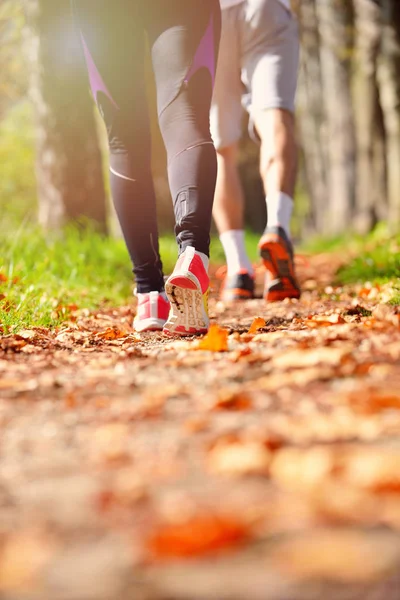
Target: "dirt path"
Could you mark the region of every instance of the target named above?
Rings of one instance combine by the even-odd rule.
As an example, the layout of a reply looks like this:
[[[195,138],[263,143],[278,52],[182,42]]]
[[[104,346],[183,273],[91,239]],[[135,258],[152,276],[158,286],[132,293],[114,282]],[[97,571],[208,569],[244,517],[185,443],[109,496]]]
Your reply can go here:
[[[106,314],[77,314],[72,322],[54,333],[39,328],[0,338],[0,599],[5,600],[288,600],[399,600],[400,588],[400,316],[383,303],[382,289],[327,289],[337,263],[330,257],[317,257],[302,265],[303,300],[266,306],[261,299],[230,307],[211,299],[211,314],[219,326],[199,350],[197,341],[167,340],[160,335],[135,336],[130,326],[132,316],[130,308]]]

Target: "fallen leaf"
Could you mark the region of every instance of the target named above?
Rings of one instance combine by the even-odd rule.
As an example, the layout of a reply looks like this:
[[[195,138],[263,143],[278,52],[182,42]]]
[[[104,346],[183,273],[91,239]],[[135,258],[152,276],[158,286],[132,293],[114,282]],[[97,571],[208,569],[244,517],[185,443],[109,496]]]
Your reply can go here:
[[[400,543],[392,534],[370,534],[348,530],[327,530],[298,536],[280,543],[272,551],[270,558],[275,568],[300,579],[313,579],[337,581],[344,583],[368,581],[374,581],[397,571],[400,557]]]
[[[25,329],[27,330],[20,330],[18,333],[19,338],[23,339],[24,340],[32,340],[39,336],[38,335],[37,331],[33,330]]]
[[[387,322],[393,324],[396,328],[400,328],[400,314],[397,313],[394,307],[384,304],[378,304],[372,312],[373,318],[379,321]]]
[[[162,526],[150,536],[147,542],[147,547],[154,559],[190,558],[235,547],[244,543],[249,537],[248,528],[240,521],[235,518],[209,514],[195,516],[183,523]]]
[[[272,455],[265,445],[260,442],[244,441],[232,441],[222,440],[214,446],[213,446],[208,455],[208,463],[209,469],[213,472],[224,475],[240,476],[247,475],[264,475],[268,474],[270,464]]]
[[[196,349],[203,350],[208,350],[214,352],[224,352],[228,350],[228,337],[229,333],[228,330],[221,328],[216,324],[211,324],[209,331],[200,341],[196,347]]]
[[[248,331],[248,334],[254,334],[260,329],[266,326],[266,322],[263,318],[259,317],[256,317],[253,321]]]
[[[225,410],[238,411],[247,410],[251,408],[252,404],[251,398],[245,391],[237,390],[222,390],[218,395],[214,404],[213,408],[217,410]]]
[[[296,490],[303,490],[307,491],[316,488],[332,474],[335,466],[335,458],[331,449],[327,447],[321,446],[306,450],[302,450],[294,448],[285,448],[275,453],[270,470],[271,476],[275,481],[285,489]]]
[[[13,534],[5,540],[4,545],[0,546],[0,591],[7,594],[7,592],[13,595],[17,590],[31,593],[36,584],[40,574],[52,557],[55,551],[54,545],[46,536],[36,532],[22,532]]]
[[[329,327],[335,325],[344,324],[346,321],[342,318],[340,314],[336,314],[329,315],[316,315],[311,318],[304,321],[305,324],[310,328]]]
[[[380,389],[368,388],[357,391],[350,392],[347,397],[349,403],[357,412],[361,412],[367,414],[375,414],[387,410],[400,410],[400,391],[392,389]]]
[[[122,338],[127,336],[127,333],[114,326],[115,327],[108,327],[106,330],[96,333],[95,336],[96,339],[107,340],[114,340]]]
[[[199,433],[207,430],[210,424],[208,420],[204,418],[200,417],[193,417],[195,418],[188,419],[184,424],[184,428],[187,432],[192,433]]]
[[[342,344],[341,346],[318,347],[311,349],[297,350],[291,350],[281,354],[272,357],[272,361],[275,367],[286,369],[287,368],[298,368],[315,366],[319,364],[326,364],[334,366],[341,364],[344,360],[350,356],[352,348],[347,344]]]
[[[378,493],[400,493],[400,450],[388,448],[371,447],[358,450],[351,454],[346,461],[344,469],[343,476],[349,484]]]
[[[127,425],[120,423],[112,423],[98,427],[94,433],[91,443],[91,453],[92,457],[95,462],[112,463],[116,462],[118,463],[127,461],[130,458],[127,447],[128,443],[127,436],[128,438],[129,429]]]

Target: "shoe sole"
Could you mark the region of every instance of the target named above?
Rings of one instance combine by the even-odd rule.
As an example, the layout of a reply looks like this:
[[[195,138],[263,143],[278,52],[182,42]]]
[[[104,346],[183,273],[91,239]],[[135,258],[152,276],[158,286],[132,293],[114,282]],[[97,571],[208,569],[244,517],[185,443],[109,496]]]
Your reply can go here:
[[[163,329],[163,333],[170,336],[177,335],[186,336],[195,335],[199,335],[207,333],[209,326],[209,319],[204,304],[203,294],[199,285],[192,279],[190,272],[185,276],[170,277],[165,286],[165,291],[170,303],[170,315]]]
[[[265,268],[273,281],[264,293],[264,299],[269,302],[275,302],[283,300],[287,298],[300,298],[300,290],[297,283],[293,268],[293,262],[292,258],[282,243],[274,241],[262,243],[259,247],[261,257]]]
[[[144,319],[137,322],[134,321],[133,324],[135,331],[139,333],[147,331],[162,331],[163,328],[166,322],[167,321],[163,319],[150,318]]]

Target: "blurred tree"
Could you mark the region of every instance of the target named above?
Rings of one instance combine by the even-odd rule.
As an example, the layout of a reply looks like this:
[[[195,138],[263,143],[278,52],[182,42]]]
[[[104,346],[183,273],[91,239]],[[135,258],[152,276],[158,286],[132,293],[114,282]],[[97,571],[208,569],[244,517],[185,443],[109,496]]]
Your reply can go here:
[[[308,229],[312,232],[324,230],[328,194],[327,175],[328,167],[327,144],[325,125],[325,114],[323,98],[323,87],[320,54],[320,37],[316,7],[316,0],[298,0],[295,8],[299,21],[302,43],[301,61],[298,94],[298,119],[301,150],[303,158],[301,163],[310,203],[310,215],[308,221]]]
[[[320,53],[323,99],[326,115],[329,167],[327,174],[328,191],[326,217],[324,229],[327,233],[336,234],[346,229],[354,212],[356,175],[356,147],[351,84],[351,72],[353,16],[350,2],[346,0],[325,0],[317,2],[317,13],[321,46]]]
[[[400,4],[399,0],[382,0],[382,18],[383,22],[382,33],[382,59],[378,73],[381,101],[386,137],[387,184],[389,212],[388,216],[390,226],[393,231],[398,231],[400,226]]]
[[[400,0],[292,0],[299,18],[302,42],[302,56],[298,100],[299,129],[303,159],[302,164],[311,204],[311,217],[304,225],[320,234],[340,233],[348,229],[355,229],[366,234],[379,220],[387,220],[393,229],[398,230],[400,221]]]
[[[47,229],[57,229],[69,221],[91,220],[100,231],[106,231],[106,205],[101,156],[95,120],[93,103],[89,97],[87,80],[78,38],[74,28],[68,0],[23,0],[26,16],[25,43],[30,69],[30,96],[35,109],[37,146],[36,172],[38,185],[39,221]]]
[[[22,8],[19,2],[15,0],[3,0],[0,4],[0,71],[1,75],[0,82],[0,120],[5,112],[14,101],[25,93],[26,89],[26,72],[24,62],[20,51],[21,39],[21,34],[24,20]]]

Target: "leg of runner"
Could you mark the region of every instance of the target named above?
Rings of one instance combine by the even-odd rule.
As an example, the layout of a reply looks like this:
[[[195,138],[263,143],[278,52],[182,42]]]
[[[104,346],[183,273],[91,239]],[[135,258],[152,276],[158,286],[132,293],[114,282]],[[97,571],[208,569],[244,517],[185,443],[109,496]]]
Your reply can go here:
[[[261,142],[260,170],[266,192],[268,219],[265,231],[259,243],[260,253],[266,268],[266,276],[264,296],[267,301],[275,301],[287,298],[299,298],[300,292],[294,270],[293,251],[290,235],[290,223],[297,169],[297,153],[294,122],[294,104],[297,82],[299,54],[299,41],[297,23],[291,12],[281,0],[260,0],[253,4],[249,3],[246,12],[246,25],[244,39],[243,78],[251,92],[250,114]]]
[[[218,166],[218,175],[214,203],[213,216],[219,232],[227,263],[227,273],[221,288],[221,298],[226,301],[252,298],[254,294],[253,268],[245,250],[244,237],[244,196],[237,165],[238,153],[238,142],[241,136],[241,124],[243,112],[241,101],[243,86],[241,79],[241,50],[240,46],[241,30],[240,23],[243,18],[244,3],[222,10],[222,32],[216,81],[211,112],[212,135],[217,148]]]
[[[168,316],[169,306],[165,294],[161,260],[159,254],[155,195],[151,172],[150,132],[144,76],[144,51],[145,45],[143,19],[138,2],[115,0],[111,5],[109,0],[74,0],[73,7],[86,61],[92,92],[106,125],[110,150],[110,179],[113,199],[121,227],[133,264],[138,296],[138,312],[133,324],[138,331],[162,328]]]
[[[171,304],[171,313],[163,331],[168,334],[192,335],[206,332],[209,324],[207,304],[209,284],[208,269],[211,217],[217,170],[216,152],[210,134],[209,116],[220,33],[220,15],[219,0],[158,0],[155,7],[149,7],[147,25],[156,82],[159,123],[168,155],[168,173],[176,220],[175,230],[179,249],[179,258],[173,273],[166,282],[166,291]]]

